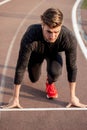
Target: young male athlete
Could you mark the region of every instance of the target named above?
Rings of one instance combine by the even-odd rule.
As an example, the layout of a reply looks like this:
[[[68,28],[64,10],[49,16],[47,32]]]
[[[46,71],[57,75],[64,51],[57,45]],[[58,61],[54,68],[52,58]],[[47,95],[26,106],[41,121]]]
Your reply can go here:
[[[7,106],[3,106],[6,108],[10,108],[17,107],[21,108],[21,106],[19,102],[19,94],[21,86],[21,85],[26,67],[28,68],[28,72],[30,80],[33,82],[39,81],[37,80],[39,79],[41,72],[41,68],[44,58],[47,62],[47,71],[46,84],[46,88],[47,98],[56,98],[58,97],[58,93],[55,86],[54,82],[57,81],[57,80],[61,73],[62,69],[62,58],[61,53],[64,52],[65,52],[66,62],[67,74],[67,78],[69,83],[70,93],[70,102],[67,107],[69,107],[72,105],[79,107],[86,107],[87,105],[80,103],[79,99],[76,97],[75,92],[76,85],[77,67],[76,63],[77,53],[77,42],[74,35],[72,33],[68,28],[62,25],[63,17],[63,16],[62,12],[58,9],[52,8],[48,8],[41,16],[41,24],[36,24],[29,26],[22,39],[21,42],[18,60],[17,63],[14,81],[14,86],[13,97],[9,104]]]

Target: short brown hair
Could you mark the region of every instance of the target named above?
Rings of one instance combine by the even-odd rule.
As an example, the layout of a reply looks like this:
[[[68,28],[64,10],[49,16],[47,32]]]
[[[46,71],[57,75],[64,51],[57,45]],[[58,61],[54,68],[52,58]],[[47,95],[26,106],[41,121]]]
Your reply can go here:
[[[43,22],[44,23],[50,27],[53,28],[61,25],[63,20],[63,13],[58,9],[52,8],[47,9],[41,16],[41,19]]]

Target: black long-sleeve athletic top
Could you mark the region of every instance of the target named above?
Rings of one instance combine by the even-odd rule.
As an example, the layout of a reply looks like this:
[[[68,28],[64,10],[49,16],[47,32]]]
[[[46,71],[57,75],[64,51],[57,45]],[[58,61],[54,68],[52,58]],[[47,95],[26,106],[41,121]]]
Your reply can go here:
[[[49,57],[54,55],[60,52],[64,51],[65,53],[66,60],[67,76],[69,82],[74,82],[76,81],[77,69],[76,61],[77,53],[77,42],[75,37],[72,33],[67,27],[63,26],[62,25],[61,31],[56,41],[52,44],[45,41],[43,36],[42,29],[41,25],[40,24],[37,24],[29,26],[22,39],[21,42],[20,48],[19,55],[16,68],[14,82],[16,84],[21,84],[21,83],[23,79],[24,73],[28,64],[29,60],[30,57],[32,52],[35,51],[39,54],[43,56],[45,59],[45,57]]]

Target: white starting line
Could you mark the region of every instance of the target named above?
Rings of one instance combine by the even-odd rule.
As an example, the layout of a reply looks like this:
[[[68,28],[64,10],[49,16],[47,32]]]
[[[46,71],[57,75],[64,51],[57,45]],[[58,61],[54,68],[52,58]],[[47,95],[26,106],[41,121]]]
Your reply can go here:
[[[0,109],[0,112],[8,111],[6,112],[11,111],[57,111],[62,110],[60,111],[64,110],[62,111],[66,110],[70,110],[68,111],[73,110],[71,111],[76,110],[74,111],[79,110],[87,110],[87,108],[78,108],[74,107],[76,108],[25,108],[19,109],[19,108],[5,109]]]

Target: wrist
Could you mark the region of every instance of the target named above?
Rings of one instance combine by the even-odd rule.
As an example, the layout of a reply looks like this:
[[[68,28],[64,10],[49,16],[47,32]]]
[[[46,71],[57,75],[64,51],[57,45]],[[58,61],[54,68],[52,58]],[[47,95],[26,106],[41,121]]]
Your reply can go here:
[[[13,99],[19,99],[19,95],[16,95],[14,92],[13,94]]]
[[[13,98],[15,99],[19,99],[19,97],[20,89],[21,85],[14,85]]]
[[[72,99],[76,97],[75,94],[76,82],[71,82],[70,84],[69,82],[70,92],[70,98]]]
[[[79,98],[78,98],[75,96],[71,98],[71,102],[76,103],[74,102],[79,102]]]

